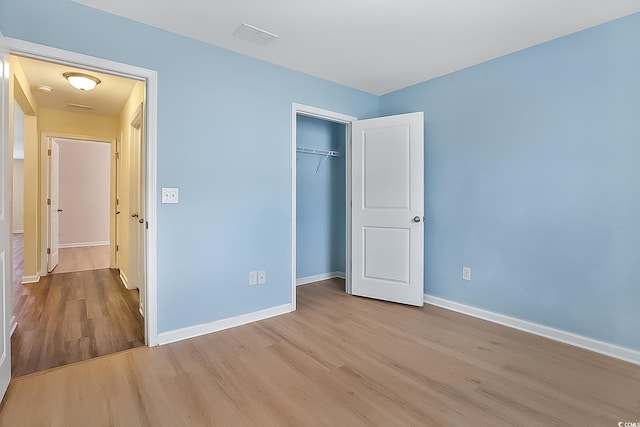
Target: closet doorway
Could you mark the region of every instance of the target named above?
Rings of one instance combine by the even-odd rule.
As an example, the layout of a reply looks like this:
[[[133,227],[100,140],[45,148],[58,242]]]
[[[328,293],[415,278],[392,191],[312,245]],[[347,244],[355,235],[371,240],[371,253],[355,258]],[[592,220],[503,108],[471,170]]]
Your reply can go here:
[[[348,210],[349,190],[349,160],[348,145],[351,130],[350,124],[355,118],[311,107],[294,104],[292,121],[295,145],[295,157],[293,161],[293,195],[292,212],[294,228],[292,232],[293,242],[292,280],[295,285],[293,289],[292,305],[295,310],[296,296],[295,287],[333,278],[346,279],[346,292],[349,287],[348,239],[350,218]]]

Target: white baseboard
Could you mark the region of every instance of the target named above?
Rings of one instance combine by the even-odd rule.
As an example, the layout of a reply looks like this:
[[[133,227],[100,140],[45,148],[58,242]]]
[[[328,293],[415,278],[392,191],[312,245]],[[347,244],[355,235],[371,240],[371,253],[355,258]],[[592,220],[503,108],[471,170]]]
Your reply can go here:
[[[167,344],[231,328],[253,322],[284,314],[291,312],[291,304],[286,304],[259,311],[216,321],[210,323],[193,326],[162,333],[158,334],[158,341],[160,345]]]
[[[89,242],[67,243],[60,243],[58,246],[59,249],[68,248],[87,247],[96,246],[106,246],[110,244],[110,242],[108,241],[99,241],[97,242]]]
[[[467,315],[551,339],[557,341],[629,362],[640,365],[640,351],[634,350],[575,334],[543,325],[485,310],[425,294],[424,299],[425,303],[447,309]]]
[[[298,286],[316,282],[333,278],[341,278],[345,280],[346,276],[344,272],[333,271],[335,272],[326,273],[310,276],[299,278],[296,279],[296,286]]]
[[[18,325],[15,315],[12,315],[10,321],[10,336],[12,336],[16,329]]]
[[[24,234],[24,230],[13,230],[13,232],[11,233],[16,234]]]
[[[36,275],[34,276],[23,276],[22,280],[22,284],[36,283],[39,282],[39,281],[41,277],[40,275]]]
[[[119,275],[120,278],[125,288],[129,290],[134,289],[136,288],[131,288],[130,289],[128,280],[126,276],[122,270],[120,270]]]

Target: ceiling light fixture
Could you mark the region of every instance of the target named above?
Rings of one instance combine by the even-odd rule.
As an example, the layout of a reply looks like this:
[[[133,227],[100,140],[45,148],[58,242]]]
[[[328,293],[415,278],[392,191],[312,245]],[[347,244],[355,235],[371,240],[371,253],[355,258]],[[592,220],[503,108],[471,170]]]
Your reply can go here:
[[[69,82],[74,88],[85,91],[90,91],[94,89],[97,85],[101,83],[101,80],[96,77],[87,74],[74,72],[67,72],[62,75],[69,81]]]

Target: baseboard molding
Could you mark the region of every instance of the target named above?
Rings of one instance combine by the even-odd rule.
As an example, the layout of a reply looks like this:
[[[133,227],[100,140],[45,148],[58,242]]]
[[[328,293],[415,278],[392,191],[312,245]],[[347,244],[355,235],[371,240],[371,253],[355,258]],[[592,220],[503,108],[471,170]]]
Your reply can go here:
[[[23,276],[22,280],[22,284],[26,284],[35,283],[39,282],[39,281],[41,277],[40,275],[37,275],[33,276]]]
[[[131,287],[130,289],[128,280],[126,276],[122,270],[120,270],[119,275],[120,278],[123,284],[126,289],[131,290]]]
[[[89,247],[94,246],[106,246],[110,245],[110,241],[100,241],[96,242],[87,242],[71,243],[59,244],[57,247],[61,249],[66,248]]]
[[[346,276],[344,272],[333,271],[335,272],[326,273],[310,276],[299,278],[296,279],[296,286],[299,286],[320,281],[329,279],[334,278],[341,278],[345,280]]]
[[[18,325],[15,315],[12,315],[10,321],[10,337],[12,336],[16,329]]]
[[[11,233],[16,234],[24,234],[24,230],[13,230],[13,232]]]
[[[424,303],[436,306],[495,323],[544,337],[567,344],[612,357],[635,364],[640,365],[640,351],[634,350],[575,334],[543,325],[508,316],[452,301],[424,294]]]
[[[158,341],[160,345],[167,344],[199,336],[261,320],[291,312],[291,304],[285,304],[259,311],[216,321],[210,323],[193,326],[162,333],[158,334]]]

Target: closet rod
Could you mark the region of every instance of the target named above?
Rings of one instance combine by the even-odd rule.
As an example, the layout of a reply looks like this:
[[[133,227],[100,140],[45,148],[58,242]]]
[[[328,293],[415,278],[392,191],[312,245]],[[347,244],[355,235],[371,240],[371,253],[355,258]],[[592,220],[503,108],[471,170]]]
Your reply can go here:
[[[297,153],[312,154],[320,155],[324,156],[333,157],[338,157],[341,155],[338,151],[332,150],[326,150],[311,148],[301,147],[297,147],[299,148],[296,148]]]

